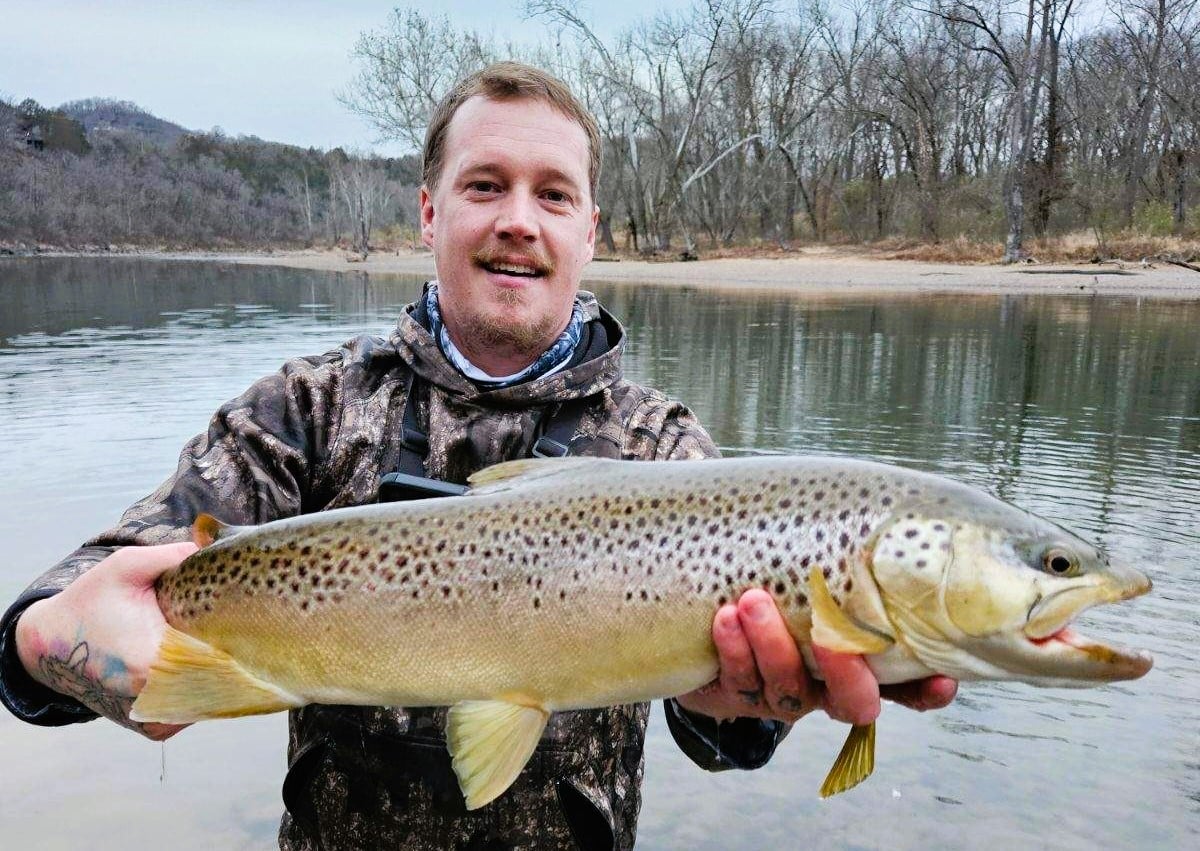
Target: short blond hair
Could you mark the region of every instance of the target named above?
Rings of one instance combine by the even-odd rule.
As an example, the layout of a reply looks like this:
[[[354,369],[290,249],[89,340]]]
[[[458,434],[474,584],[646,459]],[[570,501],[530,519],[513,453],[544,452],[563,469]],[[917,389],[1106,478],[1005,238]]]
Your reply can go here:
[[[587,136],[589,151],[589,187],[594,204],[596,196],[601,165],[601,138],[595,119],[562,81],[536,67],[513,61],[506,61],[493,64],[459,81],[436,107],[427,130],[422,157],[422,181],[431,192],[440,178],[445,158],[445,141],[450,121],[464,102],[477,95],[499,102],[530,99],[545,102],[579,125]]]

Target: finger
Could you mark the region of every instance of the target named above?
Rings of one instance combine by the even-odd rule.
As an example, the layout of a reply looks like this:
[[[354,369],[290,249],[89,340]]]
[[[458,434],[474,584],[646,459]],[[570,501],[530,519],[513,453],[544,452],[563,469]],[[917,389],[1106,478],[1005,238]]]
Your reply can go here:
[[[738,602],[739,621],[752,651],[763,687],[767,707],[772,716],[788,721],[795,721],[811,707],[807,675],[801,655],[771,596],[762,590],[753,589],[744,593]]]
[[[148,738],[154,741],[164,741],[191,725],[182,725],[148,722],[140,725],[140,732]]]
[[[826,710],[830,716],[837,720],[857,725],[866,725],[877,718],[881,709],[879,687],[875,676],[861,656],[836,652],[814,645],[813,654],[826,685]]]
[[[762,690],[752,650],[740,624],[737,607],[731,604],[722,607],[714,618],[713,636],[719,656],[721,688],[730,696],[738,695],[747,707],[760,707],[762,702]]]
[[[197,551],[198,547],[193,542],[181,542],[152,546],[132,546],[123,548],[110,557],[120,568],[123,578],[132,584],[150,585],[165,571],[178,565],[188,556]]]
[[[880,687],[881,697],[919,711],[943,708],[953,701],[957,691],[957,681],[943,676],[935,676],[923,680]]]

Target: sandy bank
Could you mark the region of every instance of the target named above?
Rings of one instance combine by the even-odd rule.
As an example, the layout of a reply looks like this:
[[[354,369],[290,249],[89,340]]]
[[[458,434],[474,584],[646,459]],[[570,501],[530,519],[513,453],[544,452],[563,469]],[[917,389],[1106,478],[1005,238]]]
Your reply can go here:
[[[585,286],[589,283],[645,283],[727,289],[784,291],[819,296],[964,292],[984,294],[1091,294],[1191,299],[1200,298],[1200,273],[1169,264],[1041,265],[960,265],[877,259],[828,249],[808,249],[784,258],[722,259],[687,262],[650,262],[635,260],[591,263],[585,272]],[[330,271],[435,276],[433,259],[428,253],[375,253],[363,262],[340,251],[279,251],[268,254],[155,253],[147,256],[169,259],[196,259]]]

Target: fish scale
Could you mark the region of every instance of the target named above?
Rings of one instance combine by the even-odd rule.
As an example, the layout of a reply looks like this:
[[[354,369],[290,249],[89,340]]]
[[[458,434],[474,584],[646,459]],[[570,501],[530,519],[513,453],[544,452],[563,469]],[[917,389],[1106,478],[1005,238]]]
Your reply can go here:
[[[851,459],[772,456],[718,461],[620,462],[582,458],[509,462],[476,474],[466,496],[335,510],[241,529],[198,520],[197,537],[215,540],[158,580],[158,600],[172,629],[135,711],[142,719],[176,722],[276,710],[313,702],[416,706],[451,705],[451,744],[497,726],[520,742],[499,747],[509,768],[550,712],[632,702],[684,693],[711,681],[719,668],[710,630],[716,609],[753,587],[770,593],[811,666],[811,641],[863,654],[881,682],[905,681],[937,672],[962,678],[999,677],[1039,682],[1045,671],[1022,669],[1028,638],[1013,639],[1042,599],[1084,587],[1072,578],[1049,576],[1040,560],[1057,546],[1088,569],[1088,595],[1078,607],[1138,594],[1149,586],[1139,574],[1110,567],[1102,554],[1055,526],[964,485],[925,473]],[[464,746],[462,779],[496,791],[489,748]],[[1124,663],[1054,672],[1052,679],[1100,680],[1135,676],[1139,662]],[[992,659],[998,635],[1014,646],[1017,661]],[[1109,596],[1096,598],[1097,576]]]

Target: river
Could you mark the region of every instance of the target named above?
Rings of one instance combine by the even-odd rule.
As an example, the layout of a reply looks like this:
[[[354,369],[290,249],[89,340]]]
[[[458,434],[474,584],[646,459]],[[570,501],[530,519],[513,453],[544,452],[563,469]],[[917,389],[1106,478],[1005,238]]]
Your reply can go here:
[[[760,772],[705,775],[677,752],[657,711],[649,736],[639,847],[703,849],[1005,847],[1072,849],[1195,846],[1200,840],[1200,580],[1196,567],[1200,511],[1200,301],[1068,296],[921,295],[878,298],[729,293],[646,283],[597,286],[598,296],[630,328],[626,374],[688,402],[726,453],[826,453],[878,459],[954,476],[1065,525],[1151,575],[1156,587],[1149,597],[1083,616],[1083,631],[1115,637],[1155,654],[1156,667],[1141,681],[1079,691],[1041,690],[1017,684],[970,684],[946,710],[923,714],[888,706],[880,719],[876,774],[857,790],[822,803],[815,793],[845,734],[825,718],[806,717]],[[184,441],[203,427],[215,407],[291,355],[325,352],[358,332],[386,333],[421,281],[195,262],[37,258],[0,261],[0,532],[7,554],[0,566],[0,600],[10,601],[27,582],[162,481]],[[160,747],[104,722],[40,730],[0,712],[0,836],[6,848],[272,848],[285,766],[285,720],[282,715],[198,725]]]

